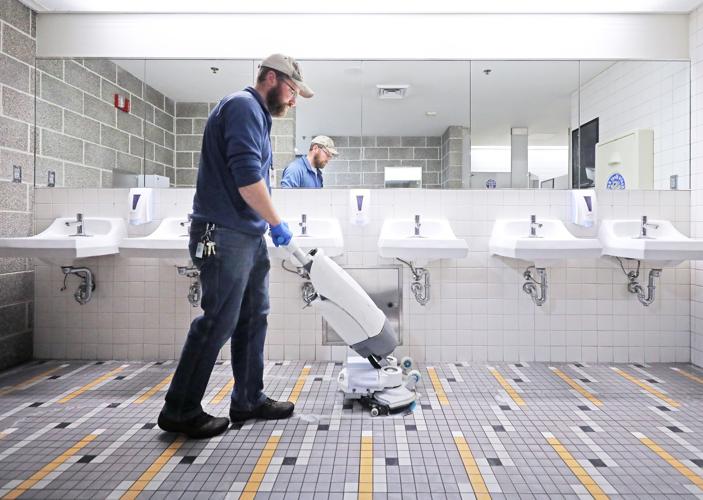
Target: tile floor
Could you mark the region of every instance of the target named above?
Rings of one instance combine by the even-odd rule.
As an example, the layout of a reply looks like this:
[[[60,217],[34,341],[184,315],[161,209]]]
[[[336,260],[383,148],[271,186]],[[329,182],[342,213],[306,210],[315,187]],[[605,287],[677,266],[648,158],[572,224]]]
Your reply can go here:
[[[175,363],[35,361],[0,375],[0,498],[288,498],[623,498],[703,498],[703,370],[690,365],[499,364],[492,366],[468,363],[421,365],[420,403],[404,414],[373,418],[357,404],[344,401],[334,379],[342,366],[332,363],[268,362],[265,377],[268,394],[275,398],[297,400],[295,416],[283,422],[249,421],[212,440],[196,441],[161,432],[154,424]],[[205,400],[207,410],[219,415],[227,415],[231,373],[227,363],[216,365]]]

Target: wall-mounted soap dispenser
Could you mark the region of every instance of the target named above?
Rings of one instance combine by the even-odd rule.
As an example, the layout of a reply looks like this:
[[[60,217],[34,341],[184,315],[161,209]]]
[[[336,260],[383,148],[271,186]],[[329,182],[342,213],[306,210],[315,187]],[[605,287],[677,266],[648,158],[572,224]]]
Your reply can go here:
[[[153,218],[153,188],[131,188],[129,192],[129,223],[133,225],[139,225],[151,222]]]
[[[366,189],[350,189],[350,223],[354,225],[368,225],[370,218],[370,190]]]
[[[574,224],[586,227],[593,227],[595,219],[596,203],[595,191],[590,189],[571,190],[572,199],[571,200],[571,211],[572,215],[571,220]]]

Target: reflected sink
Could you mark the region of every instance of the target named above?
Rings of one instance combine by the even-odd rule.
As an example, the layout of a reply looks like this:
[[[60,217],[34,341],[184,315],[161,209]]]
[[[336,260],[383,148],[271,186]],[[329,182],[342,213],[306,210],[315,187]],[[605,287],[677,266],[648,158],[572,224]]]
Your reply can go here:
[[[126,225],[122,218],[86,217],[83,221],[83,232],[88,236],[70,236],[77,232],[75,225],[67,226],[67,222],[75,223],[75,218],[58,218],[46,229],[33,237],[0,238],[0,257],[23,257],[40,259],[46,262],[64,266],[72,265],[75,259],[115,254],[119,253],[119,243],[127,234]]]
[[[548,267],[566,259],[583,259],[596,258],[601,255],[601,244],[599,240],[594,238],[578,238],[572,235],[561,220],[555,219],[537,219],[542,226],[535,229],[538,237],[529,237],[531,224],[529,218],[523,219],[497,219],[494,225],[489,242],[489,250],[492,255],[496,255],[533,262],[536,267]]]
[[[448,221],[444,219],[422,218],[420,222],[420,235],[415,237],[415,223],[413,219],[389,219],[384,221],[378,242],[380,256],[387,258],[398,258],[406,261],[410,261],[417,266],[422,266],[433,260],[465,258],[468,253],[468,246],[465,240],[457,238],[451,228]]]
[[[322,249],[327,256],[332,257],[338,256],[342,254],[344,249],[344,243],[340,224],[336,218],[314,218],[308,217],[306,224],[306,235],[302,235],[302,228],[300,225],[301,218],[284,217],[283,219],[288,225],[293,234],[293,238],[300,249],[306,252],[314,248]],[[289,252],[283,247],[275,247],[267,230],[265,237],[270,257],[275,259],[288,260],[292,258]]]
[[[181,217],[171,217],[163,219],[157,228],[149,235],[141,237],[124,238],[120,244],[120,253],[127,257],[148,258],[160,258],[184,260],[190,259],[188,247],[189,242],[188,223],[187,216]]]
[[[703,239],[690,239],[679,231],[668,220],[650,220],[646,238],[639,237],[641,225],[641,220],[635,219],[626,220],[622,219],[611,219],[600,222],[599,236],[603,245],[603,254],[612,256],[651,261],[658,261],[661,266],[674,266],[686,260],[703,260]],[[658,228],[651,227],[658,224]]]

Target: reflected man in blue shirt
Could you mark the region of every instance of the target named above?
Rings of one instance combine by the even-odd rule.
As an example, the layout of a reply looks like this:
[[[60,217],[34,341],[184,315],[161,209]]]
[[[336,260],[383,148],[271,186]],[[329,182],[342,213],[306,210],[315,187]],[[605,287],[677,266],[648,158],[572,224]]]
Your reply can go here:
[[[307,155],[298,157],[285,168],[282,175],[281,184],[281,188],[323,188],[323,183],[322,170],[332,158],[336,157],[338,153],[334,146],[333,140],[329,137],[320,135],[315,137],[312,141]]]

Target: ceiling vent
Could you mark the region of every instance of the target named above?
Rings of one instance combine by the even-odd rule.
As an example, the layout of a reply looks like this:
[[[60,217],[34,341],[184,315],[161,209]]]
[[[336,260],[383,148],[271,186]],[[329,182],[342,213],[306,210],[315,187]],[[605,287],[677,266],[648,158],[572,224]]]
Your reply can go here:
[[[377,89],[377,95],[379,99],[402,99],[406,96],[409,85],[376,85]]]

